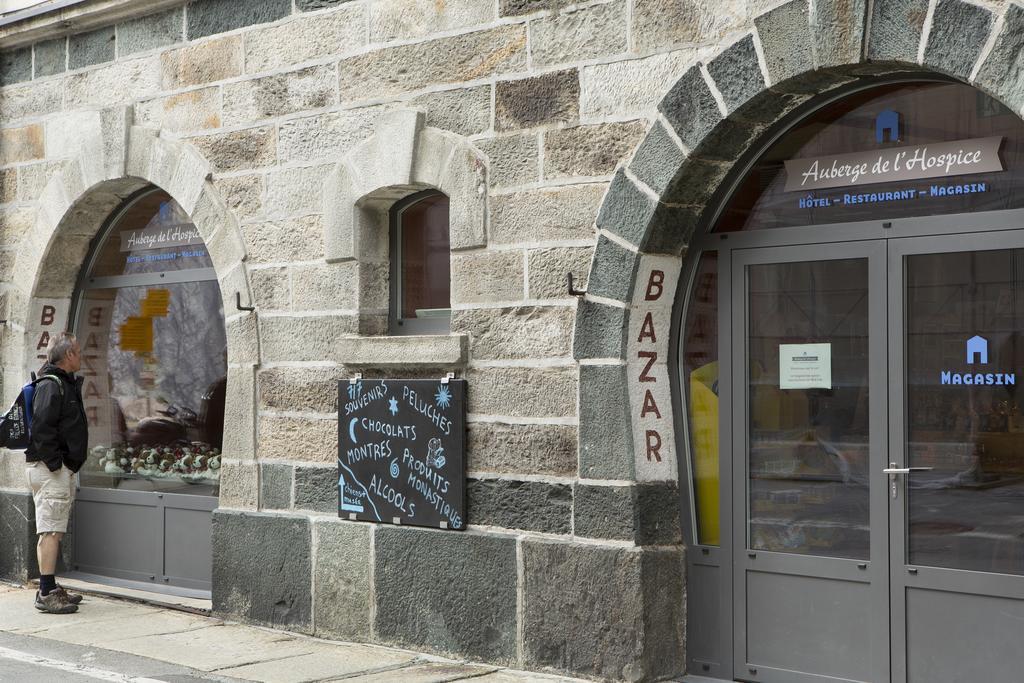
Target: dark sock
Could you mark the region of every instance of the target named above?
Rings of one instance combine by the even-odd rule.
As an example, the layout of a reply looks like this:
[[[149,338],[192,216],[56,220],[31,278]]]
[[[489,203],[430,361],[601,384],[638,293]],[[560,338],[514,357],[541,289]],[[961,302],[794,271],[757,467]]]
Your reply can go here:
[[[54,575],[40,575],[40,593],[42,597],[47,595],[56,588],[56,581]]]

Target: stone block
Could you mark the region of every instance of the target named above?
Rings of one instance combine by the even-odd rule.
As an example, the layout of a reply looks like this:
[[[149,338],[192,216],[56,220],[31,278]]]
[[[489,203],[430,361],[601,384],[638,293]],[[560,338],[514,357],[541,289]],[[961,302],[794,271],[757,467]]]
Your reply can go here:
[[[359,265],[355,262],[343,263],[320,263],[292,266],[291,271],[293,306],[296,311],[355,309],[359,306],[357,295],[359,288]]]
[[[383,527],[374,530],[375,634],[383,641],[501,664],[510,664],[516,661],[517,600],[516,540],[511,537]]]
[[[722,96],[728,111],[733,112],[752,97],[760,93],[767,87],[761,71],[751,35],[747,35],[724,50],[707,64],[708,72]]]
[[[815,9],[810,18],[812,34],[814,38],[815,53],[818,67],[843,66],[849,64],[856,64],[862,61],[863,43],[867,10],[867,0],[816,0]]]
[[[338,160],[373,133],[375,123],[382,112],[382,107],[366,107],[357,109],[288,120],[279,125],[279,156],[282,163],[324,160]]]
[[[642,572],[644,628],[644,649],[642,657],[647,675],[656,680],[679,675],[686,667],[685,646],[685,611],[681,606],[686,604],[685,585],[685,566],[684,551],[680,548],[646,549],[642,556]]]
[[[245,67],[247,73],[257,73],[281,68],[336,53],[340,50],[351,51],[367,43],[366,30],[365,7],[357,3],[351,3],[334,12],[248,32],[245,41]]]
[[[677,544],[682,541],[682,524],[679,501],[679,490],[675,482],[656,482],[636,485],[635,489],[636,495],[636,542],[641,545],[660,545]]]
[[[650,52],[678,45],[716,42],[747,20],[743,3],[724,3],[713,0],[637,0],[633,7],[631,30],[633,38],[633,49],[640,52]]]
[[[350,641],[369,641],[372,636],[370,629],[372,588],[370,576],[372,564],[370,545],[370,537],[374,527],[370,525],[353,523],[335,519],[321,519],[314,520],[314,612],[315,636]]]
[[[580,95],[579,74],[575,68],[517,80],[497,82],[495,88],[495,128],[499,130],[525,129],[547,124],[576,122],[579,118],[579,101]]]
[[[569,297],[567,283],[567,274],[572,273],[575,287],[580,290],[586,290],[593,249],[589,247],[565,247],[533,250],[527,251],[527,261],[528,283],[527,299],[565,299]]]
[[[110,107],[121,104],[127,104],[150,96],[159,89],[160,70],[157,66],[155,56],[119,61],[110,65],[84,71],[69,75],[65,81],[65,110]]]
[[[299,11],[304,12],[313,11],[337,6],[352,0],[295,0],[296,7]]]
[[[0,87],[32,79],[32,47],[26,47],[0,52]]]
[[[582,67],[580,75],[581,90],[580,97],[580,115],[583,121],[610,116],[623,116],[635,115],[648,116],[679,76],[685,69],[696,61],[697,53],[695,49],[689,48],[643,58]]]
[[[263,315],[260,319],[260,330],[261,346],[264,362],[285,361],[317,361],[334,360],[342,353],[340,337],[357,333],[357,316],[351,315],[325,314],[311,315]]]
[[[244,509],[255,510],[259,503],[259,474],[258,465],[251,462],[241,462],[225,458],[222,462],[220,473],[220,492],[218,504],[220,508]]]
[[[684,161],[678,173],[677,178],[687,178],[685,183],[677,183],[671,187],[662,198],[663,201],[689,206],[700,206],[706,203],[714,191],[724,179],[731,167],[729,164],[691,156]]]
[[[293,473],[294,469],[291,465],[278,463],[260,463],[260,496],[259,507],[263,510],[285,510],[291,507],[292,501]]]
[[[0,247],[11,248],[18,246],[23,238],[35,226],[36,213],[34,209],[30,207],[19,206],[0,208]]]
[[[642,182],[652,189],[660,196],[664,194],[677,174],[686,157],[685,153],[679,146],[660,121],[656,121],[636,151],[629,165],[629,170]]]
[[[248,26],[276,21],[290,14],[292,7],[291,0],[247,0],[243,4],[233,0],[195,0],[188,7],[187,20],[187,36],[190,41],[203,37],[223,33]]]
[[[251,460],[255,455],[255,416],[256,410],[254,369],[251,365],[229,366],[227,373],[227,394],[225,408],[223,447],[224,452],[227,456],[242,460]]]
[[[573,502],[572,487],[567,484],[556,484],[541,482],[504,479],[467,479],[467,519],[469,524],[557,534],[570,534]]]
[[[68,69],[78,69],[105,62],[109,62],[115,60],[115,30],[113,26],[108,26],[89,32],[71,35],[68,40]]]
[[[989,54],[979,70],[975,84],[999,98],[1003,103],[1019,111],[1024,105],[1024,7],[1011,3],[1007,8],[1003,18],[1003,25]]]
[[[584,176],[600,176],[612,174],[619,162],[624,161],[643,135],[644,124],[638,121],[624,122],[563,128],[547,132],[544,136],[544,176],[548,179]]]
[[[347,375],[342,368],[301,367],[303,368],[279,367],[260,371],[258,376],[259,396],[259,406],[261,410],[293,411],[323,413],[327,414],[336,413],[338,408],[338,380],[346,379]]]
[[[625,2],[616,1],[557,13],[530,22],[532,63],[536,68],[571,62],[581,61],[623,53],[627,50],[627,16]]]
[[[484,159],[474,148],[467,144],[461,144],[454,149],[437,183],[438,188],[450,197],[449,220],[449,237],[450,247],[453,252],[468,249],[483,247],[487,244],[488,224],[486,182],[487,171]],[[417,155],[417,170],[423,167],[423,156]]]
[[[599,238],[589,276],[587,291],[590,295],[626,302],[631,298],[638,261],[638,253],[626,249],[602,235]]]
[[[595,359],[622,358],[625,352],[625,327],[629,312],[624,308],[620,308],[583,299],[578,306],[575,330],[573,356],[578,359]],[[622,330],[622,334],[610,334],[614,330]]]
[[[630,480],[634,475],[633,436],[625,366],[615,365],[581,365],[579,384],[579,451],[580,477],[590,479],[611,479]]]
[[[271,267],[269,268],[252,268],[249,272],[252,293],[255,300],[255,305],[261,310],[291,310],[291,289],[289,271],[287,267]]]
[[[489,129],[491,120],[491,85],[483,85],[472,88],[449,90],[421,95],[409,101],[412,107],[425,111],[425,125],[465,136],[477,134]]]
[[[575,675],[584,674],[604,679],[637,681],[644,678],[642,661],[638,661],[638,646],[644,642],[643,623],[644,618],[641,553],[633,549],[526,540],[523,544],[524,590],[522,619],[524,665],[531,668],[549,667]]]
[[[600,209],[596,222],[598,227],[618,236],[642,249],[645,244],[651,222],[659,203],[647,194],[639,187],[620,169],[615,175]]]
[[[692,67],[677,81],[659,104],[659,108],[684,144],[691,150],[697,147],[701,142],[722,120],[722,114],[699,67]]]
[[[524,258],[522,252],[514,251],[504,251],[488,252],[484,251],[462,254],[453,254],[451,258],[451,304],[462,304],[521,301],[524,297]]]
[[[873,3],[870,21],[870,31],[867,48],[867,59],[881,61],[897,61],[915,63],[929,6],[929,0],[891,0],[884,3]]]
[[[524,70],[526,66],[526,31],[523,25],[510,25],[407,45],[384,48],[370,53],[342,60],[339,65],[340,97],[343,102],[362,100],[371,96],[377,99],[434,85],[463,82]]]
[[[814,39],[810,31],[807,13],[807,3],[802,0],[791,0],[756,18],[755,24],[764,52],[766,66],[773,85],[776,85],[815,68],[812,49]]]
[[[221,124],[220,109],[220,88],[212,87],[193,90],[171,96],[155,98],[138,103],[135,108],[138,125],[178,132],[219,128]]]
[[[272,166],[276,163],[276,138],[273,126],[267,126],[193,137],[187,140],[195,146],[218,172],[227,172]]]
[[[320,212],[322,205],[322,188],[323,180],[329,172],[330,166],[319,165],[286,169],[272,173],[268,176],[265,206],[268,218],[276,219],[301,216]]]
[[[323,108],[335,102],[336,74],[333,65],[322,65],[282,74],[278,74],[255,79],[230,83],[223,86],[223,118],[226,125],[237,125],[280,116],[309,109]]]
[[[571,340],[575,314],[572,308],[565,306],[523,306],[495,309],[473,309],[452,311],[452,331],[469,333],[473,341],[472,350],[474,360],[567,357],[571,351]]]
[[[935,6],[931,28],[924,54],[924,64],[928,66],[956,76],[964,80],[968,79],[987,40],[995,20],[994,14],[988,9],[959,0],[939,0]]]
[[[62,109],[63,84],[59,78],[48,81],[36,82],[28,85],[4,88],[3,96],[0,100],[0,117],[7,123],[11,123],[27,118],[40,117]],[[0,77],[0,85],[2,85],[2,77]]]
[[[539,180],[539,146],[536,134],[524,134],[479,140],[474,144],[489,158],[489,170],[488,179],[491,187],[523,185]]]
[[[456,3],[409,3],[402,0],[382,0],[371,5],[369,15],[369,42],[379,43],[423,37],[429,35],[493,22],[496,18],[496,8],[494,3],[487,0],[466,0]]]
[[[45,158],[44,131],[42,124],[33,124],[16,128],[8,128],[0,129],[0,165],[5,165]]]
[[[129,20],[118,25],[117,29],[118,55],[122,56],[152,50],[181,42],[183,38],[183,8],[174,8],[169,10]]]
[[[34,509],[31,494],[0,490],[0,545],[4,550],[0,555],[0,578],[13,583],[21,584],[37,573]],[[24,468],[20,467],[21,473],[24,479]]]
[[[573,491],[573,525],[574,535],[578,537],[610,539],[630,541],[635,539],[636,525],[636,495],[634,486],[609,486],[582,484],[575,484]]]
[[[235,512],[216,510],[213,514],[213,609],[216,614],[274,627],[307,632],[311,630],[312,608],[311,526],[309,519],[250,512]]]
[[[309,215],[298,218],[290,219],[281,219],[276,221],[246,224],[242,226],[250,263],[259,263],[316,260],[324,256],[322,218],[318,215]],[[261,190],[262,176],[249,176],[257,179]],[[257,199],[254,189],[253,201]],[[262,199],[259,206],[262,212]]]
[[[213,82],[235,77],[242,74],[244,61],[242,36],[231,36],[161,53],[160,58],[163,89],[176,89]]]
[[[501,474],[547,474],[557,476],[574,476],[577,471],[577,431],[575,426],[532,424],[523,425],[475,421],[468,424],[467,449],[467,469],[474,473]]]
[[[338,477],[338,470],[336,466],[328,467],[295,467],[294,508],[302,510],[307,510],[337,514],[339,506]]]
[[[490,197],[490,239],[492,244],[529,244],[552,241],[592,241],[594,236],[593,223],[606,187],[603,183],[590,184],[531,190]]]
[[[257,454],[260,460],[285,460],[309,462],[332,463],[336,461],[338,438],[337,419],[313,419],[293,417],[279,417],[261,414],[258,418],[258,433]]]
[[[240,221],[246,221],[262,217],[263,210],[264,176],[260,174],[233,176],[214,179],[213,184],[229,211]],[[252,258],[252,245],[247,240],[247,250]]]
[[[9,168],[0,170],[0,203],[8,203],[16,201],[18,196],[18,168]]]
[[[38,78],[66,72],[67,65],[67,37],[61,37],[34,44],[34,76]]]
[[[576,413],[577,379],[575,367],[539,367],[533,368],[507,367],[503,368],[472,368],[466,373],[471,389],[468,393],[468,412],[475,415],[487,415],[517,417],[573,417]]]
[[[557,12],[564,7],[574,4],[573,0],[500,0],[499,8],[501,17],[515,16],[519,16],[547,10]]]

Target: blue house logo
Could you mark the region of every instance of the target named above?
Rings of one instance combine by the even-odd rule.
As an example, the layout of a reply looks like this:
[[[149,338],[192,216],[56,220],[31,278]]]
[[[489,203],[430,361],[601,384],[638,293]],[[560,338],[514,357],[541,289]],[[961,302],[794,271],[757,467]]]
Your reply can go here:
[[[972,364],[977,363],[984,364],[988,364],[988,343],[986,339],[978,335],[968,339],[966,345],[967,359],[967,363]]]
[[[994,385],[998,386],[1015,385],[1016,381],[1015,373],[989,372],[984,373],[976,372],[958,372],[954,370],[941,370],[940,375],[940,384],[947,385]],[[975,335],[966,341],[966,363],[970,365],[979,364],[983,365],[989,363],[988,350],[988,340],[979,335]]]
[[[876,142],[880,144],[900,141],[901,135],[900,114],[892,109],[887,109],[880,112],[876,118]]]

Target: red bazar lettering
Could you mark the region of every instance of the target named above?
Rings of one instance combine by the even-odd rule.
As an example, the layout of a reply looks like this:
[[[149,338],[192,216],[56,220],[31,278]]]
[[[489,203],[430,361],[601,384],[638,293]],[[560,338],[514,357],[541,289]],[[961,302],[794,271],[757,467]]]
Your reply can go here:
[[[645,301],[657,301],[661,296],[664,289],[664,272],[660,270],[652,270],[648,283],[647,290],[645,296]]]
[[[660,434],[657,430],[649,429],[646,432],[646,456],[648,461],[655,459],[659,464],[662,460],[660,453],[662,442]]]

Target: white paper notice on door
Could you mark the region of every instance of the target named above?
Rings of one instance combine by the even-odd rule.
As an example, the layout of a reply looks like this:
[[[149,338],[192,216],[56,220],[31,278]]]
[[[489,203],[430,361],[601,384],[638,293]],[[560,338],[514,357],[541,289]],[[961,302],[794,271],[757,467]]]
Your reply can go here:
[[[818,343],[816,344],[780,344],[780,389],[832,389],[831,343]]]

